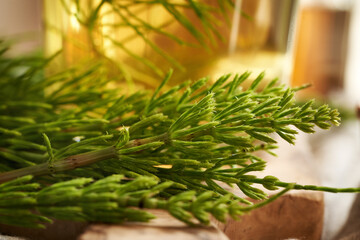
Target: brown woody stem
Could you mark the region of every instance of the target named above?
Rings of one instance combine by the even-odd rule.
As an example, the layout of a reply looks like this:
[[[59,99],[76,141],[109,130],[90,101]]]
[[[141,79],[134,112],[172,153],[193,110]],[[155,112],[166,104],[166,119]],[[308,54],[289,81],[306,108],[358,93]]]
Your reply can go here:
[[[0,183],[6,182],[16,178],[28,175],[38,176],[50,174],[73,169],[91,164],[99,161],[108,159],[118,157],[115,147],[111,146],[103,149],[89,152],[71,156],[54,162],[52,164],[46,163],[41,164],[34,166],[27,167],[11,171],[5,172],[0,174]]]
[[[119,158],[116,147],[112,146],[103,149],[84,153],[70,156],[60,160],[55,161],[52,163],[45,163],[37,165],[14,170],[6,172],[0,174],[0,183],[6,182],[22,176],[29,175],[38,176],[52,174],[85,166],[99,161],[108,159],[113,158]],[[135,147],[156,141],[161,141],[166,142],[170,140],[167,132],[158,136],[141,139],[135,139],[128,142],[123,148],[131,148]]]

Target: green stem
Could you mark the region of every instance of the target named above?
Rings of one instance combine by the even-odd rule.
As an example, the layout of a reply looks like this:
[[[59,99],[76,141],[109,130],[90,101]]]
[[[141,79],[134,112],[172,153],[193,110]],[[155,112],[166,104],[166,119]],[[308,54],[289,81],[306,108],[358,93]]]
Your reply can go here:
[[[323,186],[309,185],[303,185],[279,181],[275,181],[273,186],[284,187],[282,188],[287,188],[291,187],[292,189],[303,190],[323,191],[327,192],[338,193],[349,193],[360,192],[360,188],[336,188]],[[265,183],[264,179],[260,178],[247,178],[243,181],[261,184]]]
[[[6,182],[13,179],[23,176],[28,175],[39,176],[46,175],[73,169],[84,166],[103,160],[120,157],[116,150],[118,150],[113,146],[103,149],[70,156],[52,163],[51,164],[47,163],[40,164],[33,166],[18,169],[11,171],[5,172],[0,174],[0,183]],[[142,145],[158,141],[166,142],[170,140],[167,132],[158,136],[141,139],[135,139],[127,143],[123,148],[131,150],[131,148],[135,148]]]
[[[290,190],[291,190],[294,185],[292,184],[288,184],[288,187],[280,192],[272,196],[266,200],[250,206],[246,207],[242,207],[241,210],[244,211],[250,211],[257,208],[264,206],[274,201],[279,198],[279,197],[283,195]]]
[[[336,193],[349,193],[360,192],[360,188],[335,188],[323,186],[308,185],[304,185],[294,184],[293,187],[293,189],[303,190],[307,190],[322,191]],[[278,181],[274,183],[276,184],[274,185],[281,187],[287,187],[292,184],[291,183],[281,182],[282,181]]]

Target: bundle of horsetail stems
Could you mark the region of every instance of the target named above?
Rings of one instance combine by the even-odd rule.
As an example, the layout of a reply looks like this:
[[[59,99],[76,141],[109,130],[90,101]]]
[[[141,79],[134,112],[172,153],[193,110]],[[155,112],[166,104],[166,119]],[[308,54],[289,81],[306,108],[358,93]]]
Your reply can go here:
[[[274,176],[258,177],[253,173],[266,169],[266,161],[259,157],[258,152],[272,152],[277,146],[278,138],[294,144],[297,132],[313,133],[315,128],[327,129],[334,125],[338,126],[340,120],[338,111],[326,105],[316,107],[313,100],[300,105],[295,102],[294,95],[301,88],[289,88],[273,80],[259,88],[265,74],[261,74],[246,88],[242,86],[244,81],[249,78],[250,73],[224,75],[211,84],[204,78],[194,82],[185,82],[173,87],[168,87],[167,83],[172,74],[170,70],[156,90],[123,94],[120,89],[109,89],[107,85],[109,81],[100,63],[81,69],[72,69],[50,76],[43,73],[48,60],[34,57],[28,58],[5,58],[3,48],[0,59],[0,223],[28,227],[42,227],[53,219],[102,222],[147,221],[155,217],[146,209],[163,209],[176,218],[188,224],[208,224],[212,216],[220,221],[226,221],[228,216],[235,218],[251,210],[269,203],[291,189],[303,189],[333,192],[360,192],[359,188],[334,188],[283,182]],[[240,189],[246,197],[239,197],[224,189],[225,184]],[[274,193],[270,195],[261,190],[262,186]],[[257,200],[255,204],[250,199]]]

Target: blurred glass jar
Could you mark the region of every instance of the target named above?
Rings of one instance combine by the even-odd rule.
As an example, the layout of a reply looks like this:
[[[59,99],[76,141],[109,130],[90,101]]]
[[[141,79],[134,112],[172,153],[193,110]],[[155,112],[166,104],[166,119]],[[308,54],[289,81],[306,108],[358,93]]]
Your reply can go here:
[[[175,20],[170,11],[160,4],[145,5],[137,4],[131,5],[131,1],[126,1],[130,5],[121,14],[104,1],[96,0],[80,1],[68,0],[56,1],[44,0],[46,27],[46,51],[48,55],[62,49],[62,54],[56,67],[65,67],[94,58],[101,58],[112,63],[110,69],[121,72],[125,79],[133,78],[150,87],[156,86],[166,71],[171,67],[175,67],[175,73],[172,82],[176,83],[189,79],[195,79],[206,76],[215,78],[222,74],[249,71],[253,72],[253,77],[265,69],[268,80],[278,76],[283,79],[291,70],[291,42],[292,28],[295,17],[297,1],[279,0],[235,0],[235,11],[228,7],[219,11],[214,11],[209,19],[213,21],[212,26],[216,31],[208,33],[203,21],[194,11],[182,6],[189,3],[184,0],[180,0],[176,2],[179,13],[186,17],[191,24],[205,32],[203,42],[207,47],[199,47],[199,40],[181,24]],[[206,0],[207,6],[216,10],[222,1]],[[134,29],[134,19],[149,29]],[[96,24],[89,22],[96,12]],[[157,30],[152,29],[151,26],[155,26]]]
[[[299,7],[300,11],[298,25],[297,29],[294,56],[294,71],[292,77],[292,85],[297,86],[310,83],[311,87],[301,92],[301,96],[308,98],[319,97],[326,97],[333,92],[342,90],[344,86],[344,80],[346,67],[350,16],[351,9],[353,4],[353,0],[334,0],[330,1],[320,0],[314,1],[302,1]]]
[[[237,12],[235,10],[229,41],[228,51],[223,54],[210,68],[213,76],[229,72],[238,72],[249,71],[253,72],[253,79],[264,70],[266,74],[264,78],[268,79],[279,78],[283,82],[288,83],[292,69],[292,54],[294,29],[297,12],[297,1],[279,0],[236,0],[236,7],[240,8],[248,17],[244,17],[240,18],[236,16]]]
[[[59,52],[61,52],[50,67],[50,72],[54,72],[67,68],[79,66],[93,62],[101,61],[106,65],[107,69],[111,76],[118,76],[119,82],[125,79],[129,83],[134,78],[141,80],[144,85],[156,86],[159,81],[151,76],[160,75],[158,69],[154,70],[155,74],[145,74],[141,72],[143,67],[138,69],[134,66],[139,65],[134,58],[138,60],[144,57],[147,45],[130,27],[124,27],[124,22],[119,15],[115,13],[110,4],[102,0],[64,0],[58,1],[44,0],[45,44],[45,55],[51,56]],[[136,17],[144,21],[148,21],[149,9],[136,5],[126,10],[136,13]]]

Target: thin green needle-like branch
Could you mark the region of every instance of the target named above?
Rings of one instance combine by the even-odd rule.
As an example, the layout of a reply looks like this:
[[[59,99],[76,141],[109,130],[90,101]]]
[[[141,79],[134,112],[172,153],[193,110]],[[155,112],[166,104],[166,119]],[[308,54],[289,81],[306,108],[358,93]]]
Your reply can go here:
[[[323,186],[309,185],[302,185],[294,183],[289,183],[276,180],[271,183],[267,179],[255,178],[249,179],[251,178],[247,178],[248,183],[249,182],[262,184],[269,187],[269,183],[272,187],[282,187],[284,188],[291,187],[291,189],[302,190],[322,191],[326,192],[339,193],[349,193],[360,192],[360,188],[336,188]]]

